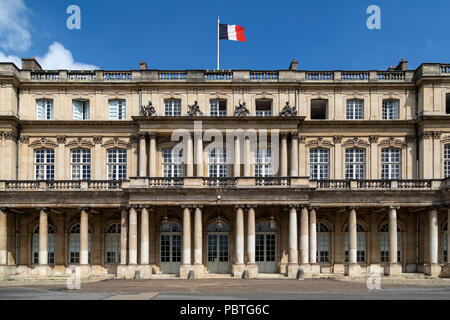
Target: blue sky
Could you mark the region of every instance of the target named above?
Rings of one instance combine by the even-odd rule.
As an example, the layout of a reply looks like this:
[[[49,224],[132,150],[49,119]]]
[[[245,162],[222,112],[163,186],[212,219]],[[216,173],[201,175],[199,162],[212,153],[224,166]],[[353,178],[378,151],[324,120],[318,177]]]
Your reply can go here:
[[[216,65],[217,35],[217,15],[225,23],[242,25],[245,29],[247,43],[221,40],[221,68],[226,69],[286,69],[293,57],[298,60],[300,69],[316,70],[341,69],[348,70],[385,69],[390,65],[396,65],[401,58],[409,60],[410,68],[415,68],[423,62],[450,62],[450,42],[447,37],[450,32],[450,0],[425,1],[421,0],[402,1],[398,0],[329,0],[301,1],[269,0],[249,1],[221,0],[183,1],[179,0],[151,1],[132,0],[124,1],[89,0],[0,0],[4,4],[24,1],[25,6],[23,18],[31,39],[31,45],[24,50],[1,47],[1,37],[5,36],[0,23],[0,56],[44,57],[53,43],[57,42],[71,52],[75,61],[94,65],[104,69],[138,69],[140,60],[146,60],[150,69],[214,69]],[[66,9],[71,3],[81,7],[81,30],[68,30],[66,26]],[[381,7],[381,30],[369,30],[366,26],[367,15],[366,10],[371,3]]]

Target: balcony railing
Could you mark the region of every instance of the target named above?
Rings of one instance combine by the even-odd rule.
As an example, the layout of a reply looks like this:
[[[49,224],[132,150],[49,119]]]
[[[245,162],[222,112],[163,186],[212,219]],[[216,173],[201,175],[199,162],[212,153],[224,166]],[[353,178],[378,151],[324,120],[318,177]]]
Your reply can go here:
[[[181,71],[163,71],[158,73],[158,79],[161,80],[186,80],[187,78],[187,72]]]
[[[69,80],[80,81],[87,81],[94,80],[96,79],[96,75],[95,71],[74,71],[68,73],[68,78]]]
[[[176,177],[178,178],[148,178],[148,185],[151,187],[179,187],[184,185],[184,179],[180,177]]]
[[[440,73],[443,74],[450,74],[450,64],[446,64],[448,65],[440,65]]]
[[[207,178],[202,178],[203,182],[203,186],[212,187],[232,187],[236,186],[238,178],[226,177],[209,177]]]
[[[31,79],[34,80],[60,80],[60,76],[58,71],[34,71],[36,72],[31,72]]]
[[[307,81],[330,81],[334,80],[334,72],[322,72],[318,71],[316,72],[306,72],[306,74],[305,76]]]
[[[348,180],[318,180],[317,183],[317,189],[349,189],[350,187],[350,181]]]
[[[253,80],[278,80],[279,76],[278,72],[276,71],[254,71],[250,72],[250,79]]]
[[[405,80],[405,72],[401,71],[389,71],[381,72],[383,71],[378,71],[377,76],[379,81],[398,81]]]
[[[291,181],[290,177],[259,177],[255,178],[255,185],[258,186],[289,186],[291,185]]]
[[[132,80],[132,77],[131,72],[104,72],[104,80]]]
[[[233,80],[233,72],[231,71],[208,71],[204,72],[204,80],[213,81],[218,81]]]
[[[349,81],[361,81],[368,80],[369,78],[369,72],[342,72],[341,77],[342,80]]]

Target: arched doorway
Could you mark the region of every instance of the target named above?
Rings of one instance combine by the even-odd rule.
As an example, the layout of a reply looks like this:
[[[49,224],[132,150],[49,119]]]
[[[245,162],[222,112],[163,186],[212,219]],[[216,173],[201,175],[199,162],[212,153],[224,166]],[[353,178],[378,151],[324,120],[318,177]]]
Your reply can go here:
[[[380,243],[380,257],[381,263],[385,263],[389,262],[389,223],[385,223],[380,229],[380,236],[381,234]],[[402,236],[400,226],[397,226],[397,260],[400,264],[401,261],[402,253]]]
[[[48,224],[48,242],[47,246],[48,252],[48,264],[53,265],[55,262],[55,229],[52,224]],[[32,241],[32,249],[33,253],[32,260],[32,264],[39,264],[39,229],[40,229],[39,225],[34,228],[33,232]]]
[[[272,221],[263,221],[257,224],[256,228],[255,251],[256,264],[257,264],[259,273],[277,273],[276,252],[276,235],[277,227],[276,223],[273,219]]]
[[[105,264],[120,264],[121,244],[121,223],[117,223],[109,226],[106,231],[105,242]]]
[[[181,265],[182,243],[182,228],[178,223],[174,222],[168,222],[162,224],[160,231],[161,231],[160,240],[160,269],[162,273],[171,274],[178,274]]]
[[[69,229],[69,263],[72,264],[79,264],[80,262],[80,225],[79,223],[74,225]],[[91,261],[91,235],[92,231],[89,227],[88,242],[88,262],[90,265]]]
[[[207,237],[208,241],[207,246],[207,268],[210,273],[229,273],[229,227],[224,223],[220,221],[212,223],[208,226],[207,231],[208,232]]]

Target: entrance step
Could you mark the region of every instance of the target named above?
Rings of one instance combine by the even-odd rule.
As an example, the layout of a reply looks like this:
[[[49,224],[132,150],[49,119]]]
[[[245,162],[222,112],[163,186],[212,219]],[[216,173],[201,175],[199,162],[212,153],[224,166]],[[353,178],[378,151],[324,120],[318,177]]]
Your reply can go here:
[[[258,279],[285,279],[286,277],[286,275],[278,273],[259,273],[258,275]]]
[[[205,279],[231,279],[234,277],[230,274],[221,274],[209,273],[205,273],[204,276]]]
[[[162,280],[173,279],[178,279],[179,277],[178,275],[174,274],[152,274],[151,277],[151,279],[158,279]]]

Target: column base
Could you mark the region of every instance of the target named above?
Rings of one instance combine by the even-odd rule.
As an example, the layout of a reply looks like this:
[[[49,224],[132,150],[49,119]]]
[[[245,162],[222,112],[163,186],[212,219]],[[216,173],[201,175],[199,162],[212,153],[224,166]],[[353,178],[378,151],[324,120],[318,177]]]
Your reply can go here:
[[[80,265],[76,267],[76,275],[79,276],[80,279],[88,279],[92,274],[92,269],[90,265]]]
[[[202,264],[195,264],[192,267],[193,272],[194,270],[194,279],[200,279],[204,278],[205,272],[205,266]]]
[[[450,278],[450,264],[448,263],[442,267],[441,277],[446,278]]]
[[[345,268],[344,264],[340,263],[335,263],[337,264],[334,264],[332,268],[332,272],[336,274],[345,274]]]
[[[16,272],[16,267],[14,266],[0,266],[0,281],[2,281],[8,279],[9,276],[15,274]]]
[[[298,269],[303,270],[303,276],[305,279],[309,279],[312,278],[312,272],[311,265],[308,263],[301,263],[298,265]]]
[[[137,265],[118,265],[117,270],[117,278],[120,279],[134,280],[135,278],[136,271],[139,266]]]
[[[321,272],[321,266],[317,263],[312,263],[314,264],[310,264],[311,268],[311,272],[312,276],[319,276]]]
[[[428,276],[435,277],[440,277],[441,273],[441,267],[439,264],[435,263],[436,264],[425,264],[424,267],[424,274]]]
[[[232,272],[233,277],[238,278],[242,278],[244,270],[245,270],[245,264],[233,264],[231,270],[232,268]]]
[[[389,263],[385,265],[384,270],[384,274],[387,276],[396,276],[401,274],[402,272],[402,267],[400,264],[396,263]]]
[[[361,269],[359,264],[357,263],[350,263],[346,265],[345,266],[344,275],[351,277],[357,277],[361,276]]]
[[[245,270],[248,270],[249,274],[249,279],[257,279],[258,277],[258,267],[256,263],[248,263],[245,268]]]
[[[127,266],[128,265],[118,265],[117,268],[117,278],[120,279],[124,279],[126,278]]]
[[[288,263],[286,267],[286,274],[289,279],[296,279],[297,277],[298,272],[299,268],[299,265],[295,263]]]
[[[146,280],[151,279],[152,272],[152,268],[150,265],[146,264],[144,265],[140,265],[136,267],[136,271],[139,271],[139,280]],[[135,275],[136,277],[136,272]]]
[[[34,278],[41,279],[45,279],[50,277],[53,276],[53,270],[50,266],[46,265],[37,265],[39,266],[35,266],[32,272]]]
[[[188,279],[189,271],[192,271],[193,269],[192,265],[190,264],[186,264],[188,265],[181,265],[180,268],[179,275],[180,279]]]

